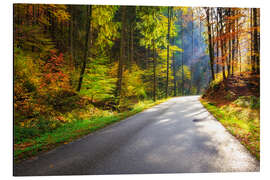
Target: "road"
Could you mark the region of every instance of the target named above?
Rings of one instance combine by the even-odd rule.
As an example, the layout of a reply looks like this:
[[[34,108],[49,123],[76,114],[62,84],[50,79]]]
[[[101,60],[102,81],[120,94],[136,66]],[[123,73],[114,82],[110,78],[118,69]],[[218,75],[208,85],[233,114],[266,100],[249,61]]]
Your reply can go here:
[[[169,173],[188,173],[211,172],[232,172],[259,171],[259,162],[231,135],[224,128],[199,102],[199,96],[189,96],[183,97],[173,98],[164,103],[160,104],[110,126],[96,132],[88,135],[83,138],[68,144],[59,147],[30,160],[25,161],[14,166],[14,175],[18,176],[39,175],[85,175],[108,174],[136,174]]]

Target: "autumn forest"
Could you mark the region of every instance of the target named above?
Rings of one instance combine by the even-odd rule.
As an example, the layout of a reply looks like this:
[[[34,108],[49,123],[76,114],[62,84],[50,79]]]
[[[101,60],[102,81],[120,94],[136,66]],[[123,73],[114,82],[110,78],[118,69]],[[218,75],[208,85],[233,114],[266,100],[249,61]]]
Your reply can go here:
[[[215,117],[220,118],[223,125],[259,159],[259,122],[260,72],[260,9],[256,8],[187,7],[146,6],[90,5],[21,4],[13,4],[14,16],[13,24],[14,32],[14,61],[14,158],[19,161],[73,140],[115,122],[130,116],[162,102],[169,98],[196,95],[201,95],[201,102]],[[238,118],[239,112],[247,113]]]

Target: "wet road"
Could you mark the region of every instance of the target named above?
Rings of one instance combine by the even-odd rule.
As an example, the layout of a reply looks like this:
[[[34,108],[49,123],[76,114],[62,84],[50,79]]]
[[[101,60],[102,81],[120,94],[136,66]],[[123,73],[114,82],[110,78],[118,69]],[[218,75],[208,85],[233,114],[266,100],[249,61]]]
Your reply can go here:
[[[107,174],[132,174],[165,173],[181,173],[204,172],[228,172],[259,171],[259,163],[234,137],[229,134],[221,124],[212,117],[199,101],[199,96],[182,97],[173,98],[164,103],[160,104],[124,120],[118,123],[114,124],[71,143],[62,146],[41,155],[32,160],[25,161],[15,166],[14,171],[14,175],[82,175]]]

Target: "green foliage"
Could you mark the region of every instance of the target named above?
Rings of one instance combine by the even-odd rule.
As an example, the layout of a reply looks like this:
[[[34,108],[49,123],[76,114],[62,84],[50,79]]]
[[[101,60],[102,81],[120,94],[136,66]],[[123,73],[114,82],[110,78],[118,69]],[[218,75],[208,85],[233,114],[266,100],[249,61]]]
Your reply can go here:
[[[38,77],[39,73],[37,64],[35,64],[33,59],[29,56],[26,55],[22,50],[18,48],[14,48],[14,52],[17,52],[14,56],[14,82],[15,80],[14,87],[14,102],[15,112],[20,113],[24,116],[34,116],[39,107],[36,107],[35,104],[34,96],[36,95],[36,91],[39,85],[39,79]]]
[[[115,14],[119,7],[120,6],[115,6],[107,5],[103,6],[99,5],[95,5],[92,9],[92,23],[93,29],[97,32],[97,36],[95,40],[95,44],[94,44],[96,48],[92,48],[91,50],[93,51],[97,50],[98,54],[105,52],[107,48],[111,48],[114,43],[114,40],[120,36],[119,31],[118,31],[120,27],[121,24],[119,22],[115,22],[114,19]]]
[[[211,81],[210,85],[210,89],[211,88],[215,91],[219,89],[221,84],[219,83],[221,82],[215,81]]]
[[[103,100],[108,98],[112,98],[114,97],[113,93],[114,93],[116,78],[114,78],[110,76],[110,71],[111,65],[107,63],[108,59],[99,58],[101,59],[97,59],[93,60],[89,59],[90,62],[88,63],[85,75],[84,76],[84,82],[82,86],[82,90],[80,92],[81,95],[87,96],[91,98],[93,100]]]
[[[177,73],[177,77],[179,77],[179,80],[182,81],[182,69],[183,69],[184,73],[183,72],[184,76],[184,80],[191,80],[191,72],[189,67],[185,65],[184,64],[183,68],[181,67],[183,66],[180,66],[177,72],[175,73]]]
[[[155,41],[155,48],[159,47],[163,47],[167,46],[167,41],[166,37],[167,33],[167,27],[165,23],[166,17],[160,13],[162,8],[158,7],[141,7],[137,9],[137,13],[141,21],[137,23],[137,28],[140,32],[143,38],[140,39],[140,43],[142,46],[149,47],[153,47],[153,41]]]
[[[139,68],[136,64],[132,64],[131,68],[129,71],[128,69],[124,72],[123,89],[123,95],[126,97],[130,97],[134,96],[141,99],[146,98],[145,86],[142,80],[142,76],[144,73],[144,71]]]

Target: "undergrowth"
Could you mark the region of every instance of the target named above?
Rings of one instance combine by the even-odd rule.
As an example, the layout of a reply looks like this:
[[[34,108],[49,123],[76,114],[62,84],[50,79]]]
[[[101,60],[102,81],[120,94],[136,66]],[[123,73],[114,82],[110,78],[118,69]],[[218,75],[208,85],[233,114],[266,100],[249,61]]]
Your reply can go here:
[[[237,100],[230,104],[219,107],[212,103],[204,99],[201,99],[201,102],[208,111],[212,113],[215,118],[221,122],[223,126],[243,144],[259,161],[260,159],[260,116],[259,103],[258,98],[250,97],[239,97]]]

